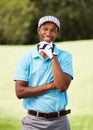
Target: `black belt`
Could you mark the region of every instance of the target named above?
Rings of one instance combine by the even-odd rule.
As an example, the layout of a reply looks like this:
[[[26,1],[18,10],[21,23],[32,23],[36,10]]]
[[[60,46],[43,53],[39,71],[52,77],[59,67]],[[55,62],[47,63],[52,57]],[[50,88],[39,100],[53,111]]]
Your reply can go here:
[[[56,118],[67,114],[71,113],[71,109],[65,110],[64,108],[64,110],[57,112],[44,113],[35,111],[33,110],[28,110],[28,114],[40,117],[51,118]]]

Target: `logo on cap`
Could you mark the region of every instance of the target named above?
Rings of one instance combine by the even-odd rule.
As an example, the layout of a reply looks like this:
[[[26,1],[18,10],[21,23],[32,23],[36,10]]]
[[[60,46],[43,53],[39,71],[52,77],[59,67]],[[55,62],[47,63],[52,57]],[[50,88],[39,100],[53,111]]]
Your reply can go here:
[[[39,27],[46,22],[53,22],[55,25],[56,23],[56,25],[60,30],[60,23],[58,19],[56,17],[52,16],[45,16],[41,18],[40,19],[38,23],[38,27]]]

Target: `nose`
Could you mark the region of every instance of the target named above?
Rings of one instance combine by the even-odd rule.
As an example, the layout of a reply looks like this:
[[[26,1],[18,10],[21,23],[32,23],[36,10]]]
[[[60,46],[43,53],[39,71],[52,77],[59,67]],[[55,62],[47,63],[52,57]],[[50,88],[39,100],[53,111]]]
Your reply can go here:
[[[46,33],[47,36],[50,36],[51,35],[51,31],[49,30],[47,30]]]

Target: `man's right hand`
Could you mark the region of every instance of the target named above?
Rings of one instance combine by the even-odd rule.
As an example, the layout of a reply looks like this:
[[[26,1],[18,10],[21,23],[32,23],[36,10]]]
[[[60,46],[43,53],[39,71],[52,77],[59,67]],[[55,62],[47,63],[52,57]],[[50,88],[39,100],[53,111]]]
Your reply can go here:
[[[52,42],[50,43],[44,42],[40,42],[39,45],[39,54],[41,51],[44,52],[51,60],[53,57],[53,53],[54,55],[53,50],[53,43]]]

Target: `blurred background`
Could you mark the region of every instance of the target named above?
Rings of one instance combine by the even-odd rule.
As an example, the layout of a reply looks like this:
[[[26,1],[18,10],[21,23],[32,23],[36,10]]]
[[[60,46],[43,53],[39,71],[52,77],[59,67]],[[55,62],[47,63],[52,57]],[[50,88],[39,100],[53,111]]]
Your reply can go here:
[[[28,113],[24,109],[22,105],[22,100],[18,100],[15,94],[15,90],[13,78],[19,58],[23,53],[28,51],[32,49],[34,45],[39,41],[37,33],[37,26],[39,18],[45,15],[51,15],[55,16],[59,19],[61,23],[61,27],[60,34],[56,41],[58,48],[68,51],[72,54],[73,59],[74,79],[71,84],[68,91],[69,102],[67,108],[71,108],[72,112],[69,116],[71,125],[71,130],[93,130],[93,93],[92,95],[93,89],[93,57],[92,59],[93,53],[93,0],[39,0],[41,1],[35,0],[0,0],[0,130],[17,130],[21,129],[21,119]]]
[[[40,2],[36,0],[0,0],[0,44],[8,44],[12,45],[17,44],[26,44],[24,45],[31,44],[36,44],[34,43],[38,42],[37,29],[37,25],[39,18],[45,15],[52,15],[58,17],[61,23],[61,31],[60,35],[57,40],[58,41],[78,40],[83,39],[92,39],[93,37],[93,0],[50,0],[44,1],[46,0],[40,0]]]

